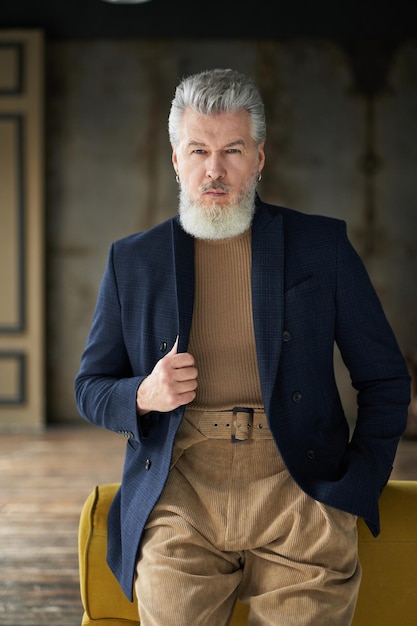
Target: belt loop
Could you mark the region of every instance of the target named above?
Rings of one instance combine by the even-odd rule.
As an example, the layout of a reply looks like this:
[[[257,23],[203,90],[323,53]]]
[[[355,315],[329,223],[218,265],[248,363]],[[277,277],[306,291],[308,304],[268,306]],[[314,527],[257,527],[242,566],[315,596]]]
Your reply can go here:
[[[253,418],[254,412],[253,408],[243,407],[234,407],[232,410],[233,415],[232,420],[231,443],[238,443],[247,442],[252,439],[253,425]],[[238,414],[240,414],[243,413],[244,417],[238,422]]]

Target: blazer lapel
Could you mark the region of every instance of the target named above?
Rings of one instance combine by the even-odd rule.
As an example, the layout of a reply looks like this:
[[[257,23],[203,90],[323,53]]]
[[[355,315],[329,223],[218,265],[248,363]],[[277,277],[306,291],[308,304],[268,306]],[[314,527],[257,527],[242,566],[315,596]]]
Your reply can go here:
[[[252,230],[252,299],[254,327],[260,379],[265,408],[268,414],[274,384],[276,380],[281,351],[281,342],[283,326],[284,256],[283,219],[282,214],[271,211],[264,207],[255,214]]]
[[[182,352],[187,350],[192,319],[193,312],[194,290],[194,239],[185,232],[178,223],[178,218],[172,219],[172,244],[176,285],[178,320],[178,332],[179,338],[178,351]]]

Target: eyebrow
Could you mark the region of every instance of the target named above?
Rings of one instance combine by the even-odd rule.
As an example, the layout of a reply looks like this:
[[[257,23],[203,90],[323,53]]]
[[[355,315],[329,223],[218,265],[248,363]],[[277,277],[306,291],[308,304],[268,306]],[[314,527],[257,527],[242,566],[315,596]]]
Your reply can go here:
[[[241,146],[245,146],[245,141],[242,139],[238,139],[224,145],[223,148],[228,148],[241,145]],[[203,142],[196,141],[194,140],[190,140],[187,145],[189,146],[193,146],[197,147],[198,146],[202,147],[208,145]]]

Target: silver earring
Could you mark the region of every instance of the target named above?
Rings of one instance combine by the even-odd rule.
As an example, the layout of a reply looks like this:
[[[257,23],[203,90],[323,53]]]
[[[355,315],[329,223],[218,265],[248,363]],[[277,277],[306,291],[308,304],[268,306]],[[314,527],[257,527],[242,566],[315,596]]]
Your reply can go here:
[[[176,181],[178,185],[180,182],[180,180],[178,174],[176,176]]]
[[[258,182],[262,180],[262,175],[263,174],[259,173],[257,178]]]

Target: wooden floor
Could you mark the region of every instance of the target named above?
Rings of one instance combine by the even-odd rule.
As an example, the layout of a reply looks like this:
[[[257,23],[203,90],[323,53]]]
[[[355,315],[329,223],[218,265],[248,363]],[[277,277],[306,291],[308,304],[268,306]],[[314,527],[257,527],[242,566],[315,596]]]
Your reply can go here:
[[[79,592],[77,540],[79,514],[85,499],[96,484],[120,481],[126,441],[123,437],[82,423],[79,427],[54,427],[39,435],[0,435],[0,626],[80,626],[83,612]],[[403,441],[400,444],[392,478],[417,480],[417,441]]]
[[[78,428],[52,428],[39,435],[0,435],[0,626],[80,626],[83,612],[79,592],[77,539],[79,516],[84,500],[96,484],[120,481],[126,441],[124,437],[87,425]]]

